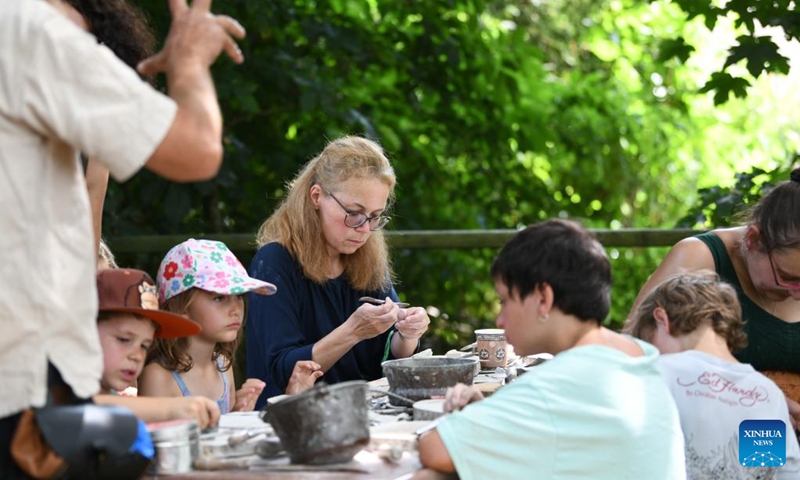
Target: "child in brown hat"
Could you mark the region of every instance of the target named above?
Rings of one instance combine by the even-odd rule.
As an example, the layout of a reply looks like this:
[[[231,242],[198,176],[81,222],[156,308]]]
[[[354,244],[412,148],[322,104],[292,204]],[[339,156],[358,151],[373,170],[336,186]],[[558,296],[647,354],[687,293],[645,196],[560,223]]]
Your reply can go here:
[[[152,422],[183,418],[196,419],[201,428],[216,423],[220,413],[215,402],[202,397],[158,398],[129,397],[117,396],[117,392],[136,385],[136,380],[141,373],[147,353],[155,338],[175,338],[195,335],[201,331],[201,327],[187,318],[159,309],[155,283],[145,271],[130,269],[110,269],[97,272],[97,287],[99,304],[98,329],[104,357],[104,370],[101,382],[101,394],[95,397],[96,403],[121,405],[130,409],[145,422]]]
[[[133,386],[143,367],[147,352],[155,338],[171,338],[191,336],[200,332],[202,327],[188,319],[172,313],[159,310],[155,283],[144,271],[125,269],[109,269],[98,272],[97,277],[98,300],[99,306],[98,329],[104,354],[104,371],[101,383],[102,393],[109,393]]]

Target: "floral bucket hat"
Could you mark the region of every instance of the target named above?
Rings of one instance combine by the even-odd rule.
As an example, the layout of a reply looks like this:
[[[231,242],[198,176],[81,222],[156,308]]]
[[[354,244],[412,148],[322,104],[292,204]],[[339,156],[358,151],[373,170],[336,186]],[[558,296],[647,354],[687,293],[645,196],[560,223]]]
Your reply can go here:
[[[194,287],[211,292],[228,295],[237,295],[252,291],[264,295],[274,294],[277,290],[276,285],[250,277],[240,262],[224,243],[218,241],[189,239],[172,248],[161,262],[157,275],[158,298],[161,303]]]

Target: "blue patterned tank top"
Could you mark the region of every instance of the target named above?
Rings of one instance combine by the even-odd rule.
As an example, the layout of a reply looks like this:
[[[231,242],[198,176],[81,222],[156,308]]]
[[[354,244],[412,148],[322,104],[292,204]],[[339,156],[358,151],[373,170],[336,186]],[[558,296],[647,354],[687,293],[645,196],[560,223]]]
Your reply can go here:
[[[217,359],[217,365],[220,370],[220,374],[222,378],[224,387],[224,392],[221,398],[215,400],[220,410],[221,414],[229,413],[230,409],[230,393],[229,384],[225,372],[221,372],[222,364],[222,360],[219,356]],[[177,383],[184,397],[192,396],[181,376],[178,372],[174,370],[170,372]]]

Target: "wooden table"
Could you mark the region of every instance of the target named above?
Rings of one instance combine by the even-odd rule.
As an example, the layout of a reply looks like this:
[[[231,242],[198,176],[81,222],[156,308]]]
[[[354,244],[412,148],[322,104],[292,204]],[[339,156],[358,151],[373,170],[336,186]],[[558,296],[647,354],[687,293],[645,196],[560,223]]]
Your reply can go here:
[[[418,457],[415,453],[406,452],[401,460],[397,463],[388,463],[365,451],[361,451],[351,463],[328,466],[308,466],[283,464],[280,468],[286,468],[291,470],[279,470],[256,467],[246,470],[193,471],[185,474],[152,476],[143,477],[149,480],[161,479],[166,480],[211,480],[215,479],[224,480],[277,479],[284,480],[294,479],[301,480],[329,480],[368,479],[403,480],[410,479],[421,467]]]
[[[363,479],[409,480],[416,474],[421,474],[423,478],[457,478],[438,475],[429,471],[422,471],[418,455],[415,448],[405,448],[402,458],[394,463],[380,458],[369,450],[361,450],[350,463],[325,466],[291,465],[287,458],[276,460],[263,460],[253,457],[249,466],[244,468],[228,467],[216,470],[194,470],[188,473],[172,475],[155,475],[143,477],[148,480],[162,479],[167,480],[200,480],[223,479],[237,480],[266,479],[330,480]],[[487,396],[501,386],[501,380],[482,374],[480,380],[476,382]],[[389,387],[386,378],[370,382],[371,397],[381,397],[379,390],[387,391]],[[395,421],[390,419],[388,423]]]
[[[152,480],[159,478],[167,480],[210,479],[225,479],[240,480],[261,478],[272,479],[303,479],[307,480],[326,479],[332,480],[345,479],[385,479],[390,480],[410,478],[421,467],[415,445],[416,437],[413,433],[423,422],[400,421],[401,416],[384,414],[371,410],[371,442],[365,449],[360,451],[351,462],[326,466],[292,465],[286,456],[268,461],[252,454],[253,450],[238,452],[246,456],[237,456],[226,450],[225,435],[237,430],[251,430],[265,427],[256,412],[238,412],[226,415],[221,418],[218,432],[207,434],[211,437],[204,439],[201,435],[201,457],[198,462],[207,462],[203,465],[194,464],[199,468],[187,473],[172,475],[154,475],[143,478]],[[395,462],[381,459],[374,451],[387,444],[397,447],[403,456]],[[371,383],[370,388],[389,390],[385,380]],[[236,448],[245,447],[253,445],[248,442]],[[222,450],[217,449],[221,442]]]

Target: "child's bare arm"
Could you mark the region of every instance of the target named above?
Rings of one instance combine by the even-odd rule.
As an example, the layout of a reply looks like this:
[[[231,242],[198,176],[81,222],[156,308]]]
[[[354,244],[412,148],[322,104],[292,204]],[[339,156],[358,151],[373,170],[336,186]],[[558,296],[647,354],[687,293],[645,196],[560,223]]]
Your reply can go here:
[[[424,467],[440,472],[447,473],[451,473],[455,472],[455,467],[449,453],[436,429],[434,429],[425,433],[419,437],[418,446],[420,461]]]
[[[96,255],[99,250],[99,245],[102,232],[102,217],[109,176],[109,171],[106,166],[91,158],[88,160],[85,178],[90,202],[94,233],[94,242]]]
[[[786,399],[789,410],[789,416],[793,426],[795,430],[800,429],[800,404],[787,396]]]
[[[195,396],[189,397],[130,397],[110,395],[98,395],[94,397],[95,403],[102,405],[116,405],[130,409],[137,417],[147,423],[181,419],[196,419],[201,430],[209,426],[217,425],[220,415],[219,408],[215,402],[204,397]]]
[[[299,393],[313,387],[314,383],[324,374],[320,365],[312,361],[298,361],[294,368],[286,389],[285,393],[290,395]]]

